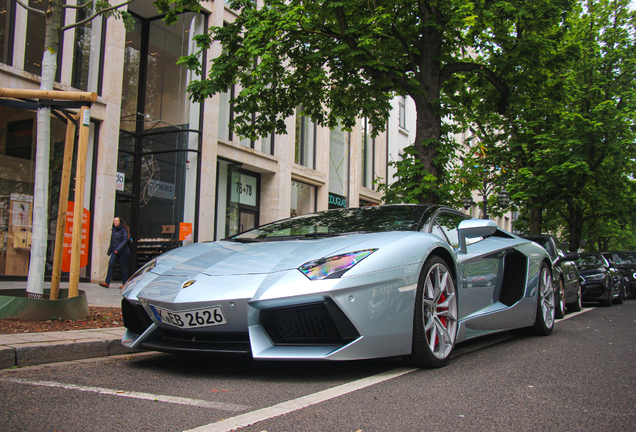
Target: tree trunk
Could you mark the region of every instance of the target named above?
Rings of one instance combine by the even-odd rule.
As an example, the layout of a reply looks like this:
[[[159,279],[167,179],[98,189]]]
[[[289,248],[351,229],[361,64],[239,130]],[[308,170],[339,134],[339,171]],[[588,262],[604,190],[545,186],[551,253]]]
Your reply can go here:
[[[417,152],[419,160],[424,164],[425,169],[439,181],[442,173],[442,169],[436,161],[439,156],[439,141],[441,137],[441,121],[437,109],[430,103],[423,98],[414,98],[416,105],[417,115],[415,140],[413,144]],[[430,184],[426,191],[422,196],[422,203],[435,204],[439,202],[438,196],[435,190],[437,182]],[[424,178],[420,180],[424,183]]]
[[[569,250],[573,252],[577,251],[581,245],[582,239],[582,232],[583,222],[582,211],[578,209],[572,200],[568,200],[567,205],[568,216],[569,240]]]
[[[542,211],[543,211],[542,207],[537,207],[535,200],[531,199],[529,205],[530,209],[529,218],[529,235],[536,235],[541,234],[542,228]]]
[[[418,76],[420,85],[410,96],[414,99],[416,107],[416,129],[414,146],[420,159],[426,170],[437,179],[429,184],[422,196],[422,203],[435,204],[439,202],[437,190],[443,171],[442,163],[439,159],[439,144],[441,136],[441,117],[440,106],[441,84],[441,71],[442,65],[440,61],[443,41],[441,32],[433,26],[426,27],[422,40],[427,42],[420,50],[421,54],[420,68]]]
[[[32,298],[41,298],[44,291],[43,283],[45,270],[46,258],[48,223],[48,204],[50,145],[50,108],[39,108],[37,115],[37,128],[35,170],[32,233],[32,241],[27,284],[27,297]],[[62,0],[49,0],[49,8],[45,17],[45,43],[42,62],[41,90],[52,90],[56,71],[56,62],[60,35],[62,8]]]

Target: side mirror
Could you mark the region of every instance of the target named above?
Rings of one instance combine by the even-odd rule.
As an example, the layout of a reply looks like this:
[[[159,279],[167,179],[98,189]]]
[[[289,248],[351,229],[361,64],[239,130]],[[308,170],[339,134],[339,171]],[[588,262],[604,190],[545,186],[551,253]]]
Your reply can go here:
[[[574,261],[578,260],[580,256],[579,253],[573,252],[566,252],[563,257],[559,257],[555,263],[555,265],[561,262],[566,261]]]
[[[580,254],[576,252],[567,252],[566,254],[565,252],[564,260],[571,261],[575,261],[579,259],[580,258]]]
[[[459,249],[461,253],[467,253],[466,242],[466,238],[484,237],[494,234],[497,229],[497,226],[495,222],[491,220],[479,219],[473,219],[461,221],[458,227],[459,245]]]

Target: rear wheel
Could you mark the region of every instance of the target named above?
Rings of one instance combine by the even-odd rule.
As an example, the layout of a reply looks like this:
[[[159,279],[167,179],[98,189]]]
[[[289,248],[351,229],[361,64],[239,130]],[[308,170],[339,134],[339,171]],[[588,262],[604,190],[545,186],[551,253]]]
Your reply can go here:
[[[565,293],[564,282],[560,277],[558,282],[559,286],[556,294],[557,296],[556,301],[555,318],[560,319],[564,317],[565,313],[566,304],[565,303]]]
[[[625,290],[624,286],[621,286],[619,290],[619,296],[614,300],[614,304],[619,304],[617,305],[623,304],[625,297]]]
[[[578,312],[582,310],[582,296],[580,283],[578,283],[577,301],[573,302],[574,303],[569,303],[566,305],[569,312]]]
[[[549,268],[544,262],[541,267],[538,292],[537,297],[537,307],[535,324],[532,328],[532,333],[539,335],[547,335],[551,333],[554,327],[555,319],[555,291],[552,282],[552,276]]]
[[[440,367],[446,364],[455,344],[458,326],[457,311],[457,297],[453,277],[445,261],[437,256],[430,256],[426,262],[419,279],[415,303],[412,350],[411,354],[404,359],[409,365],[419,367]]]

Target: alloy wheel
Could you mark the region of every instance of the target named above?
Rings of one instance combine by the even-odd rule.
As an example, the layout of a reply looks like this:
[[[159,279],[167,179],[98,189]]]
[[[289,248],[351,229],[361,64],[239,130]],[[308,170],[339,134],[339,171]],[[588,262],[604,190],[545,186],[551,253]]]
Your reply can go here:
[[[442,263],[437,263],[430,268],[425,280],[424,295],[422,303],[423,310],[424,328],[427,343],[432,354],[439,359],[444,359],[448,356],[454,345],[457,329],[457,301],[455,289],[452,277],[447,268]]]
[[[541,272],[539,287],[540,303],[541,313],[545,324],[549,329],[554,325],[555,313],[555,293],[550,273],[547,268],[544,267]]]

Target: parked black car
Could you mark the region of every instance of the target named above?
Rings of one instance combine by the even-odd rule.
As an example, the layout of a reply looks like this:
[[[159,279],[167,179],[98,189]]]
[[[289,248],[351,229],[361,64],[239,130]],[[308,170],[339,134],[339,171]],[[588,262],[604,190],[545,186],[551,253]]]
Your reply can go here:
[[[580,253],[579,259],[575,261],[581,277],[582,297],[583,301],[599,302],[599,305],[609,307],[614,302],[621,304],[624,298],[624,290],[620,274],[617,269],[613,268],[607,260],[599,253]]]
[[[623,279],[623,282],[625,286],[625,298],[636,298],[636,252],[630,251],[623,251],[619,252],[607,252],[601,253],[605,258],[618,269]]]
[[[579,273],[574,261],[580,256],[576,253],[565,253],[558,245],[558,243],[552,235],[543,234],[541,235],[526,235],[521,237],[529,239],[543,246],[550,256],[553,264],[553,274],[554,282],[557,292],[556,310],[555,312],[556,318],[563,318],[566,308],[570,312],[577,312],[581,310],[582,297]]]

